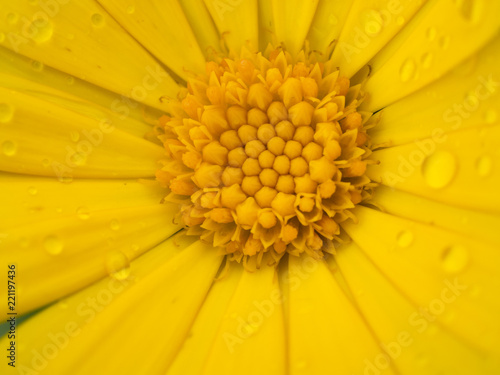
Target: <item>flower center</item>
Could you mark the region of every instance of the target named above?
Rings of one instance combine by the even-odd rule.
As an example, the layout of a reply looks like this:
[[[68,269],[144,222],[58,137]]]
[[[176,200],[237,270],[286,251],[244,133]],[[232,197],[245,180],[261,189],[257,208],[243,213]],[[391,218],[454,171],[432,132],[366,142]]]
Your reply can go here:
[[[369,195],[370,180],[364,175],[369,152],[366,122],[371,114],[356,111],[362,97],[361,85],[350,87],[350,82],[329,64],[307,60],[302,52],[294,65],[286,51],[272,50],[267,58],[260,54],[245,53],[243,57],[207,63],[206,74],[190,81],[186,96],[171,109],[171,116],[162,116],[161,123],[164,133],[160,136],[169,157],[157,174],[157,179],[171,191],[164,200],[181,203],[179,217],[190,233],[223,248],[233,261],[255,256],[261,259],[264,253],[270,253],[276,261],[285,253],[298,254],[305,252],[318,258],[331,248],[329,242],[337,240],[340,233],[339,223],[353,215],[348,211]]]

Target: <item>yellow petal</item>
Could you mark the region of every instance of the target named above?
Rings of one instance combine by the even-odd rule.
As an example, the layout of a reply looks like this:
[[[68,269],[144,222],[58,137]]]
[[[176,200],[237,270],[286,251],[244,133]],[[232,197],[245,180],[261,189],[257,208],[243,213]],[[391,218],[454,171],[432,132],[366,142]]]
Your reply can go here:
[[[211,16],[207,9],[203,0],[179,0],[181,6],[185,15],[188,20],[199,44],[206,56],[210,56],[210,52],[215,51],[220,52],[220,38],[215,25]]]
[[[62,181],[70,180],[75,177],[105,177],[114,178],[153,177],[158,167],[156,161],[164,155],[164,150],[159,146],[145,140],[118,130],[107,118],[97,119],[85,116],[34,96],[11,90],[0,88],[0,102],[10,115],[8,121],[2,124],[0,164],[0,169],[5,171],[54,177]]]
[[[437,322],[464,340],[467,344],[480,350],[487,355],[493,354],[498,356],[500,345],[500,323],[497,318],[500,311],[500,305],[496,297],[500,282],[497,271],[500,264],[500,256],[497,248],[454,232],[389,215],[372,209],[358,207],[353,211],[360,223],[344,222],[342,226],[387,278],[416,305],[421,306],[430,314],[430,320],[435,318]],[[418,315],[411,320],[415,326],[424,324]]]
[[[18,279],[19,299],[24,302],[18,306],[18,313],[29,311],[84,287],[110,272],[116,272],[118,267],[126,268],[130,261],[165,239],[180,228],[172,222],[177,210],[177,205],[159,204],[154,192],[147,193],[147,188],[140,189],[132,183],[130,189],[111,182],[74,182],[74,188],[69,185],[60,185],[55,187],[56,182],[44,180],[36,181],[25,180],[12,183],[12,188],[24,186],[22,190],[32,195],[32,187],[36,189],[35,196],[29,198],[20,194],[14,194],[13,199],[25,198],[17,202],[22,205],[26,204],[29,212],[47,210],[51,212],[41,216],[42,221],[33,221],[36,215],[29,215],[24,222],[15,219],[18,224],[9,226],[7,217],[3,219],[2,227],[5,231],[0,247],[10,250],[0,252],[1,262],[19,264],[25,275]],[[98,203],[91,205],[83,198],[87,195],[89,200],[109,198],[115,205]],[[127,196],[133,199],[129,206],[126,200]],[[99,187],[103,188],[102,195],[98,195]],[[25,186],[31,183],[35,184],[26,190]],[[133,201],[136,194],[145,195],[135,198],[139,201]],[[74,209],[75,203],[69,200],[74,200],[80,207]],[[12,182],[13,178],[7,178],[6,182]],[[86,195],[85,188],[91,191]],[[113,193],[120,197],[114,199]],[[2,291],[4,298],[7,291]],[[26,209],[18,208],[22,212]]]
[[[231,265],[227,275],[216,281],[211,288],[190,330],[190,334],[182,346],[168,370],[167,375],[200,374],[211,351],[213,343],[235,292],[242,276],[243,268],[238,265]]]
[[[500,11],[500,1],[476,1],[430,0],[408,24],[370,63],[373,73],[365,87],[371,96],[365,104],[368,110],[374,111],[384,107],[414,92],[441,77],[464,60],[478,51],[494,37],[500,26],[497,15]],[[447,22],[442,22],[444,16]]]
[[[229,48],[237,53],[239,53],[242,46],[249,44],[255,50],[258,46],[258,0],[232,1],[210,0],[204,0],[205,4],[209,11],[222,38],[226,43]]]
[[[186,80],[190,74],[205,72],[205,60],[203,54],[198,45],[195,37],[178,1],[163,1],[157,0],[137,3],[128,7],[123,6],[123,2],[116,0],[99,0],[98,2],[119,22],[121,26],[139,41],[152,54],[164,63],[178,75]]]
[[[266,266],[252,273],[244,272],[229,306],[218,329],[217,335],[212,345],[212,350],[207,359],[203,374],[232,374],[236,371],[240,374],[248,375],[258,373],[273,375],[285,374],[286,363],[285,356],[286,347],[282,306],[282,302],[275,268]]]
[[[392,285],[363,253],[356,244],[352,243],[339,250],[335,257],[341,271],[345,278],[362,313],[382,343],[383,350],[374,358],[368,358],[367,367],[373,372],[382,371],[387,360],[393,361],[399,372],[406,375],[415,374],[457,374],[467,375],[473,373],[495,373],[499,371],[498,362],[495,366],[491,357],[486,359],[440,326],[431,315],[425,315],[421,307],[414,306],[396,289],[397,284]],[[455,301],[448,300],[451,305]],[[440,302],[432,302],[436,305]]]
[[[500,232],[496,229],[500,227],[500,218],[496,215],[451,206],[398,190],[389,188],[382,185],[377,188],[373,197],[370,202],[381,208],[384,212],[423,223],[438,226],[459,233],[470,236],[478,240],[487,241],[493,245],[500,246]]]
[[[100,6],[95,1],[83,0],[78,2],[50,2],[46,3],[12,2],[4,4],[0,11],[0,19],[6,20],[9,14],[14,14],[17,21],[12,23],[4,22],[0,23],[0,31],[6,35],[2,44],[9,49],[79,78],[160,109],[167,106],[160,99],[164,97],[176,98],[179,87],[173,80],[145,50]]]
[[[340,21],[341,33],[332,56],[333,61],[340,67],[341,74],[350,77],[360,69],[374,56],[409,22],[425,1],[402,0],[398,1],[388,0],[375,0],[373,1],[354,1],[347,16],[345,12],[345,4],[340,14],[348,19]],[[335,25],[336,30],[340,27]],[[328,39],[329,43],[333,39]]]
[[[477,54],[468,59],[444,77],[430,85],[387,107],[383,110],[381,120],[371,132],[370,137],[374,144],[399,145],[418,139],[429,137],[443,133],[495,122],[499,118],[500,98],[499,92],[500,78],[500,37],[498,36]]]
[[[259,16],[258,14],[259,24],[259,51],[265,51],[269,44],[273,44],[276,38],[275,34],[275,30],[273,12],[273,5],[271,1],[265,0],[259,0],[258,6]]]
[[[372,154],[372,158],[379,161],[380,165],[370,165],[367,171],[367,176],[374,180],[388,186],[434,200],[464,208],[477,209],[487,212],[496,213],[500,212],[500,196],[497,188],[500,183],[500,152],[500,125],[496,125],[488,127],[465,129],[449,134],[437,133],[434,137],[418,140],[413,143],[376,151]]]
[[[308,33],[307,39],[310,43],[311,49],[324,53],[330,45],[337,40],[343,28],[354,0],[331,1],[327,0],[319,0],[315,14]]]
[[[381,350],[362,318],[352,303],[343,292],[324,261],[319,261],[306,257],[296,257],[290,256],[289,273],[285,280],[289,289],[289,321],[288,325],[289,339],[289,371],[290,375],[303,374],[342,374],[363,373],[365,365],[364,361],[368,358],[374,358]],[[392,370],[389,365],[385,373],[392,374]]]
[[[122,279],[107,278],[60,303],[52,306],[26,323],[26,331],[20,331],[19,335],[26,338],[23,354],[19,356],[22,366],[41,371],[35,365],[45,362],[42,374],[89,374],[98,370],[107,373],[119,372],[126,373],[163,374],[185,338],[219,267],[221,258],[215,254],[213,249],[197,242],[178,251],[169,240],[132,264],[129,277]],[[147,351],[137,350],[141,342],[155,344]],[[136,328],[141,323],[155,323],[153,328],[145,330]],[[57,359],[51,356],[52,352],[48,347],[53,345],[57,354]],[[121,354],[116,356],[118,346]]]
[[[303,44],[316,11],[318,0],[307,1],[293,0],[295,1],[271,0],[276,35],[279,43],[284,43],[287,50],[294,56],[303,48]]]
[[[151,126],[144,121],[156,122],[161,117],[162,112],[111,92],[47,66],[40,62],[32,60],[7,49],[0,47],[0,81],[3,87],[35,96],[97,120],[107,119],[121,130],[143,138],[146,133],[151,132]]]

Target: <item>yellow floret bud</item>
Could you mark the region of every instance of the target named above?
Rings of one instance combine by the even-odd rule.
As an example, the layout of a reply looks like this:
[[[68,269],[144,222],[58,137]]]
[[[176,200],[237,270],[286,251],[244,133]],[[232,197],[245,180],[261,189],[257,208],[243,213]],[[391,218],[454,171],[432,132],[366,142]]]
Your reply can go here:
[[[250,106],[259,108],[264,111],[266,111],[271,103],[273,98],[272,94],[268,90],[263,83],[256,83],[251,85],[248,91],[247,102]]]
[[[343,130],[345,131],[350,130],[356,129],[360,127],[362,123],[362,119],[361,115],[357,112],[354,112],[349,114],[340,122]]]
[[[252,196],[258,191],[262,188],[262,184],[258,176],[245,176],[243,180],[241,186],[241,188],[247,195]]]
[[[308,164],[304,158],[302,157],[297,157],[291,161],[291,164],[289,173],[293,176],[298,177],[302,176],[306,173],[307,173],[309,168]]]
[[[263,208],[267,207],[271,207],[271,203],[273,199],[274,199],[278,192],[274,189],[266,186],[263,186],[259,191],[255,193],[254,197],[259,206]]]
[[[222,167],[218,165],[205,164],[201,164],[199,168],[196,170],[194,175],[192,179],[199,188],[207,188],[220,186],[219,185],[221,181]]]
[[[295,128],[291,122],[287,121],[282,121],[277,124],[276,123],[275,129],[277,136],[281,138],[286,141],[292,140],[295,132]]]
[[[270,124],[262,124],[257,130],[257,137],[263,144],[267,144],[269,140],[275,136],[276,136],[276,132],[274,127]]]
[[[346,177],[355,177],[362,176],[366,171],[366,167],[367,165],[365,161],[359,160],[353,160],[350,166],[342,171],[343,176]]]
[[[287,78],[281,86],[278,91],[280,98],[287,108],[289,108],[303,100],[302,86],[300,80],[296,78]]]
[[[267,145],[267,149],[273,154],[277,156],[282,154],[285,146],[285,142],[282,138],[278,137],[272,137],[274,138],[270,139]]]
[[[250,125],[242,125],[238,130],[237,132],[240,139],[243,144],[245,144],[253,140],[257,140],[257,128],[254,127]]]
[[[277,172],[275,170],[266,168],[267,169],[263,169],[259,175],[259,178],[262,184],[262,185],[274,188],[277,182],[279,176]]]
[[[288,224],[283,226],[280,237],[285,243],[289,243],[298,237],[298,228],[290,224]]]
[[[303,147],[302,146],[298,141],[291,140],[287,142],[286,143],[284,150],[284,154],[290,158],[291,159],[293,159],[300,156],[302,152]]]
[[[258,157],[259,165],[260,163],[261,168],[272,168],[275,159],[275,155],[270,151],[268,150],[264,150]]]
[[[304,176],[294,178],[295,188],[295,192],[296,194],[305,193],[312,193],[316,192],[317,185],[316,181],[312,180],[309,174],[305,174]]]
[[[243,163],[243,165],[241,169],[246,176],[258,176],[261,171],[262,170],[259,163],[257,159],[249,158]]]
[[[223,146],[217,141],[213,141],[204,147],[202,151],[203,159],[206,162],[213,164],[219,165],[223,165],[227,164],[228,149]]]
[[[238,222],[243,228],[250,229],[257,220],[258,213],[260,208],[255,201],[254,197],[248,197],[245,201],[241,203],[236,207],[236,211]]]
[[[312,160],[316,160],[322,157],[323,155],[323,148],[318,144],[314,142],[311,142],[304,147],[302,151],[302,156],[307,162],[311,162]]]
[[[295,211],[294,210],[295,195],[291,194],[287,194],[279,192],[273,200],[271,206],[281,217],[285,217],[289,216],[294,215]]]
[[[313,141],[314,134],[314,130],[312,127],[308,126],[304,126],[296,128],[294,135],[293,140],[298,141],[302,146],[306,146],[309,143]]]
[[[241,147],[237,147],[229,152],[228,155],[228,164],[233,167],[241,167],[246,159],[247,159],[247,156],[244,149]]]
[[[337,170],[337,168],[333,162],[329,160],[325,157],[319,158],[321,159],[311,161],[309,165],[310,175],[313,180],[321,183],[332,179]]]
[[[319,185],[318,187],[318,191],[322,199],[327,199],[329,198],[335,193],[336,189],[336,183],[332,180],[327,180]]]
[[[333,139],[328,141],[327,142],[323,150],[323,155],[328,159],[333,161],[334,160],[338,158],[341,154],[341,147],[338,141]]]
[[[235,105],[228,108],[226,112],[227,120],[229,124],[232,129],[237,129],[242,125],[246,124],[247,122],[247,112],[244,108]]]
[[[222,181],[225,186],[230,186],[234,184],[241,184],[242,181],[244,176],[243,173],[242,169],[238,168],[228,167],[226,167],[223,172],[221,177]]]
[[[234,149],[234,148],[242,146],[243,144],[240,139],[236,130],[229,130],[223,133],[222,133],[219,140],[221,145],[230,150]]]
[[[272,125],[274,125],[281,121],[287,120],[288,116],[288,112],[285,106],[282,102],[276,101],[277,102],[272,102],[267,110],[267,114],[269,121]]]
[[[229,223],[234,221],[231,212],[231,210],[227,208],[214,208],[214,209],[210,211],[210,218],[214,221],[218,223]]]
[[[280,155],[275,158],[273,165],[273,169],[281,175],[285,175],[288,174],[290,167],[290,159],[285,155]]]
[[[201,117],[201,122],[207,127],[211,134],[219,136],[223,132],[229,129],[229,125],[226,119],[225,114],[223,109],[219,107],[206,107]]]
[[[306,196],[300,196],[302,197],[297,197],[299,210],[303,212],[311,212],[313,209],[315,205],[315,201],[312,197]]]
[[[261,210],[258,216],[258,221],[261,226],[266,229],[272,228],[276,225],[277,221],[276,215],[270,210],[269,209],[267,210]]]
[[[281,175],[279,177],[275,187],[277,191],[289,194],[293,193],[295,189],[294,177],[290,175]]]
[[[312,78],[308,77],[303,77],[305,78],[301,78],[301,82],[302,86],[303,94],[305,98],[311,97],[316,98],[318,95],[318,86],[316,81]]]
[[[323,216],[317,223],[321,228],[321,234],[325,235],[326,237],[330,239],[335,235],[339,233],[339,224],[325,214]]]
[[[311,124],[311,122],[314,110],[313,106],[307,102],[302,101],[292,106],[288,111],[290,120],[296,127],[301,126],[307,126]]]
[[[221,189],[221,202],[222,206],[229,208],[234,209],[247,198],[247,197],[242,190],[240,186],[235,184],[229,187],[225,187]]]
[[[315,142],[323,146],[331,139],[339,139],[340,130],[337,127],[336,123],[332,122],[323,122],[317,124],[315,132],[314,137]]]
[[[250,110],[249,109],[247,116],[248,120],[248,124],[256,128],[262,125],[262,124],[269,123],[268,117],[267,117],[266,113],[261,110],[258,108],[254,108]]]
[[[261,152],[263,152],[266,148],[266,147],[261,141],[256,139],[249,142],[245,145],[245,152],[249,157],[257,159]]]

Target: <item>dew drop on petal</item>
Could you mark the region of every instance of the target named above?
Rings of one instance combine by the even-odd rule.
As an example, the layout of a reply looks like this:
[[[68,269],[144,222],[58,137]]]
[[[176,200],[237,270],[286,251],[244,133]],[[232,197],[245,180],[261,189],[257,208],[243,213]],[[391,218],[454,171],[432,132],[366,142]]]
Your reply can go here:
[[[496,122],[497,120],[497,114],[495,110],[493,109],[489,109],[485,111],[483,117],[484,115],[484,120],[487,124],[491,124]]]
[[[43,241],[43,245],[45,249],[49,254],[53,255],[57,255],[61,253],[63,249],[63,244],[62,240],[58,237],[54,235],[48,235]]]
[[[119,230],[120,228],[120,224],[118,220],[116,219],[112,219],[114,220],[111,220],[110,224],[110,228],[115,231]]]
[[[14,115],[14,108],[12,105],[5,103],[0,103],[0,123],[6,123],[11,121]]]
[[[37,188],[33,186],[32,186],[28,188],[28,193],[33,196],[37,194],[38,192]]]
[[[450,37],[448,36],[444,36],[440,38],[439,42],[439,46],[444,50],[448,49],[450,44]]]
[[[399,247],[406,248],[410,246],[413,243],[414,237],[413,233],[407,230],[402,230],[397,236],[397,243]]]
[[[445,249],[442,255],[442,266],[443,270],[447,273],[456,273],[462,271],[468,263],[469,259],[469,253],[466,247],[459,245],[454,245]]]
[[[96,27],[103,27],[105,23],[105,19],[104,19],[103,15],[99,14],[100,13],[96,13],[91,16],[91,21],[93,26]]]
[[[339,21],[337,17],[332,13],[332,15],[331,13],[328,19],[330,26],[334,26],[338,24]]]
[[[68,76],[66,79],[67,84],[71,85],[74,84],[75,80],[73,76]]]
[[[70,137],[71,141],[76,142],[78,142],[80,138],[80,135],[78,131],[71,131],[69,135],[70,135]]]
[[[483,12],[483,5],[482,0],[464,0],[457,2],[457,4],[463,17],[469,22],[476,23],[480,20]]]
[[[7,23],[13,25],[17,23],[19,18],[18,14],[12,12],[7,14],[6,19]]]
[[[50,160],[48,159],[43,159],[42,161],[42,165],[46,168],[50,166]]]
[[[79,207],[76,212],[79,219],[80,218],[81,220],[85,220],[89,219],[90,215],[90,211],[85,207]]]
[[[46,42],[52,38],[53,32],[53,25],[48,19],[44,18],[38,18],[33,21],[29,26],[30,34],[31,38],[37,43],[42,43]]]
[[[417,67],[415,61],[412,59],[407,59],[402,65],[400,71],[400,77],[402,82],[407,82],[414,78],[416,74]]]
[[[362,15],[363,28],[365,32],[369,35],[374,36],[378,35],[382,31],[383,20],[381,15],[379,11],[375,10],[372,10],[367,12]]]
[[[124,280],[128,278],[130,274],[130,264],[129,260],[125,254],[120,251],[114,251],[107,254],[105,262],[106,269],[109,275],[114,278],[118,280]]]
[[[135,13],[135,6],[131,5],[126,8],[126,12],[129,14],[131,14]]]
[[[493,161],[492,161],[491,157],[485,155],[480,157],[479,157],[476,162],[476,170],[479,176],[482,177],[486,177],[491,174]]]
[[[17,150],[17,146],[14,142],[7,140],[2,143],[2,153],[6,156],[13,156],[16,154]]]
[[[42,62],[34,60],[35,61],[32,61],[31,65],[34,71],[41,72],[43,70],[44,66],[44,64]]]
[[[430,67],[433,61],[433,54],[431,53],[425,53],[422,57],[421,59],[422,65],[426,69]]]
[[[455,157],[450,153],[446,151],[437,151],[426,158],[422,166],[422,173],[425,181],[429,187],[436,189],[444,188],[452,182],[457,170],[457,163]]]

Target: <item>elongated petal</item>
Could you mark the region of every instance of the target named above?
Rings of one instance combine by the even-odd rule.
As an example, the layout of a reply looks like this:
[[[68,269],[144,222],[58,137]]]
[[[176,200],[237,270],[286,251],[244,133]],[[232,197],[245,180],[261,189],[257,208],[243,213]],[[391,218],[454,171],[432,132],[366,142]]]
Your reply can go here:
[[[192,74],[203,72],[205,67],[205,60],[202,52],[199,47],[195,37],[179,3],[177,0],[163,1],[157,0],[137,3],[130,7],[125,7],[122,2],[115,0],[99,0],[100,4],[135,38],[151,53],[181,77],[187,79],[190,71]]]
[[[435,137],[418,140],[413,143],[376,151],[372,155],[373,159],[378,160],[381,164],[369,166],[366,174],[373,180],[388,186],[441,202],[461,207],[480,210],[493,213],[500,211],[500,197],[497,190],[500,182],[500,170],[496,167],[500,162],[499,146],[500,138],[500,126],[496,125],[488,127],[465,129],[447,135],[442,133]]]
[[[500,11],[500,2],[496,1],[467,1],[457,2],[450,0],[429,0],[422,9],[410,22],[370,63],[373,69],[373,74],[365,86],[366,90],[371,93],[371,98],[366,103],[366,108],[372,111],[382,108],[410,94],[441,77],[453,68],[486,45],[496,34],[500,26],[496,16]],[[446,14],[446,22],[442,21]]]
[[[0,13],[0,19],[5,20],[9,14],[14,14],[19,21],[13,23],[1,22],[0,31],[5,34],[4,46],[14,51],[74,76],[88,81],[117,93],[160,109],[164,107],[161,100],[162,97],[176,98],[179,89],[176,83],[142,47],[100,6],[94,0],[84,0],[77,2],[55,2],[35,4],[23,1],[13,2],[3,4]]]
[[[497,318],[500,306],[495,296],[500,285],[500,279],[497,274],[500,258],[497,247],[446,230],[400,218],[359,206],[353,211],[363,226],[347,222],[342,224],[346,231],[383,273],[415,304],[422,307],[421,314],[429,313],[429,320],[436,320],[471,346],[482,351],[487,355],[498,356],[500,325]],[[420,325],[419,316],[415,316],[413,324]],[[476,324],[468,324],[473,320]]]

